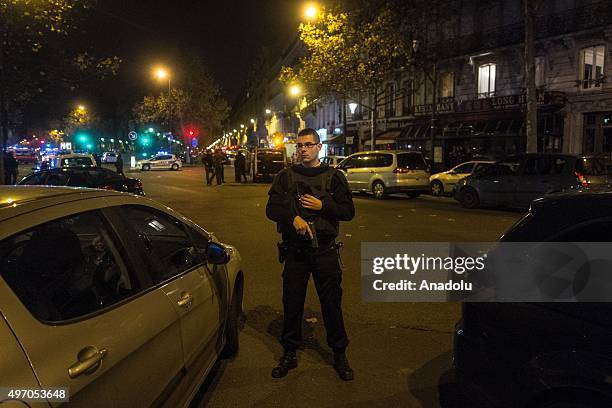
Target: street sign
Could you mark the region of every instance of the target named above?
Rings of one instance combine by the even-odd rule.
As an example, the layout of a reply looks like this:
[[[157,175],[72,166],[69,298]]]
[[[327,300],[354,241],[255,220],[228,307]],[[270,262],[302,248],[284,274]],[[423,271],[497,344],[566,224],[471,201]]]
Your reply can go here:
[[[345,139],[345,144],[347,144],[352,145],[354,142],[354,136],[346,136]]]
[[[191,144],[193,148],[196,148],[198,145],[198,139],[196,138],[192,138]]]
[[[173,136],[171,132],[165,132],[164,135],[165,136],[167,137],[167,141],[168,139],[171,143],[174,139]]]
[[[132,141],[136,140],[138,136],[136,132],[134,131],[130,131],[128,134],[128,138]]]

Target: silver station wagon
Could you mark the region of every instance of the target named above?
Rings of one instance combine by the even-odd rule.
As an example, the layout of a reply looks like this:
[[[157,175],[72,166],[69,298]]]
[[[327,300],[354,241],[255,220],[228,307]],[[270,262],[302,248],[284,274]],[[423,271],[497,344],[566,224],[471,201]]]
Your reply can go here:
[[[348,157],[337,166],[345,175],[352,191],[371,192],[376,199],[383,199],[387,194],[398,193],[405,193],[409,196],[414,198],[423,193],[429,192],[429,168],[421,152],[398,151],[385,150],[381,151],[369,151],[356,153]]]

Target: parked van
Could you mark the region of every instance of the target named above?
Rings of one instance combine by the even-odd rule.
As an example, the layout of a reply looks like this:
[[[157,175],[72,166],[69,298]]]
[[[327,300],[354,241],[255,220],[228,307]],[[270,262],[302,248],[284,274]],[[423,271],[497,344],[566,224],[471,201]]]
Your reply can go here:
[[[251,170],[253,182],[256,182],[267,179],[271,179],[283,169],[287,166],[286,149],[276,149],[256,148],[253,153],[252,159]]]
[[[414,198],[423,193],[429,192],[429,168],[422,153],[398,150],[384,150],[380,151],[369,151],[356,153],[348,157],[339,164],[337,168],[345,174],[352,191],[371,192],[375,198],[380,199],[391,193],[405,193],[410,197]]]

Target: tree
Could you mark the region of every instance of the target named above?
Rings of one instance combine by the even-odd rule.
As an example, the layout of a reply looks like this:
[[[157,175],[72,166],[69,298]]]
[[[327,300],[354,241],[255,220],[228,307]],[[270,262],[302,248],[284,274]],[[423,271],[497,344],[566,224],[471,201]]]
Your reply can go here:
[[[18,116],[19,109],[46,89],[63,84],[74,86],[78,82],[115,72],[120,62],[115,56],[99,59],[77,48],[78,42],[72,41],[71,35],[75,33],[79,22],[86,16],[89,5],[89,1],[63,0],[0,0],[0,131],[3,151],[6,147],[9,129],[15,126],[15,120],[10,119]],[[0,173],[4,172],[4,156],[0,154]]]
[[[229,111],[228,103],[222,98],[220,89],[199,58],[188,57],[190,53],[185,53],[182,63],[177,70],[176,76],[182,79],[178,82],[179,87],[175,87],[167,92],[163,92],[157,96],[145,96],[141,102],[137,103],[133,110],[136,122],[140,124],[156,123],[169,129],[174,132],[180,131],[184,135],[184,122],[196,125],[200,130],[199,135],[207,138],[201,142],[212,141],[212,135],[220,133],[222,129],[222,124],[227,118]]]
[[[307,56],[300,60],[296,67],[283,67],[281,71],[281,80],[287,84],[301,83],[310,97],[338,97],[342,99],[354,101],[370,112],[372,145],[374,146],[376,119],[378,108],[389,101],[384,88],[385,83],[393,73],[407,66],[411,53],[405,42],[399,29],[401,23],[397,18],[398,14],[387,5],[375,11],[366,12],[362,9],[350,14],[337,7],[320,12],[316,21],[299,25],[300,37],[307,50]],[[369,103],[362,100],[362,95],[370,95]]]

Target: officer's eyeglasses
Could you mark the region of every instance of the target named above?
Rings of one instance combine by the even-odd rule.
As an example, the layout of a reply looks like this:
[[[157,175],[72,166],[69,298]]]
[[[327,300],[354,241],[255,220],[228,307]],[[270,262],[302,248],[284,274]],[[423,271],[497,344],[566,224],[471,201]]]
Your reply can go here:
[[[307,142],[303,144],[301,143],[297,143],[296,146],[299,149],[305,148],[310,149],[320,144],[321,143],[315,143]]]

